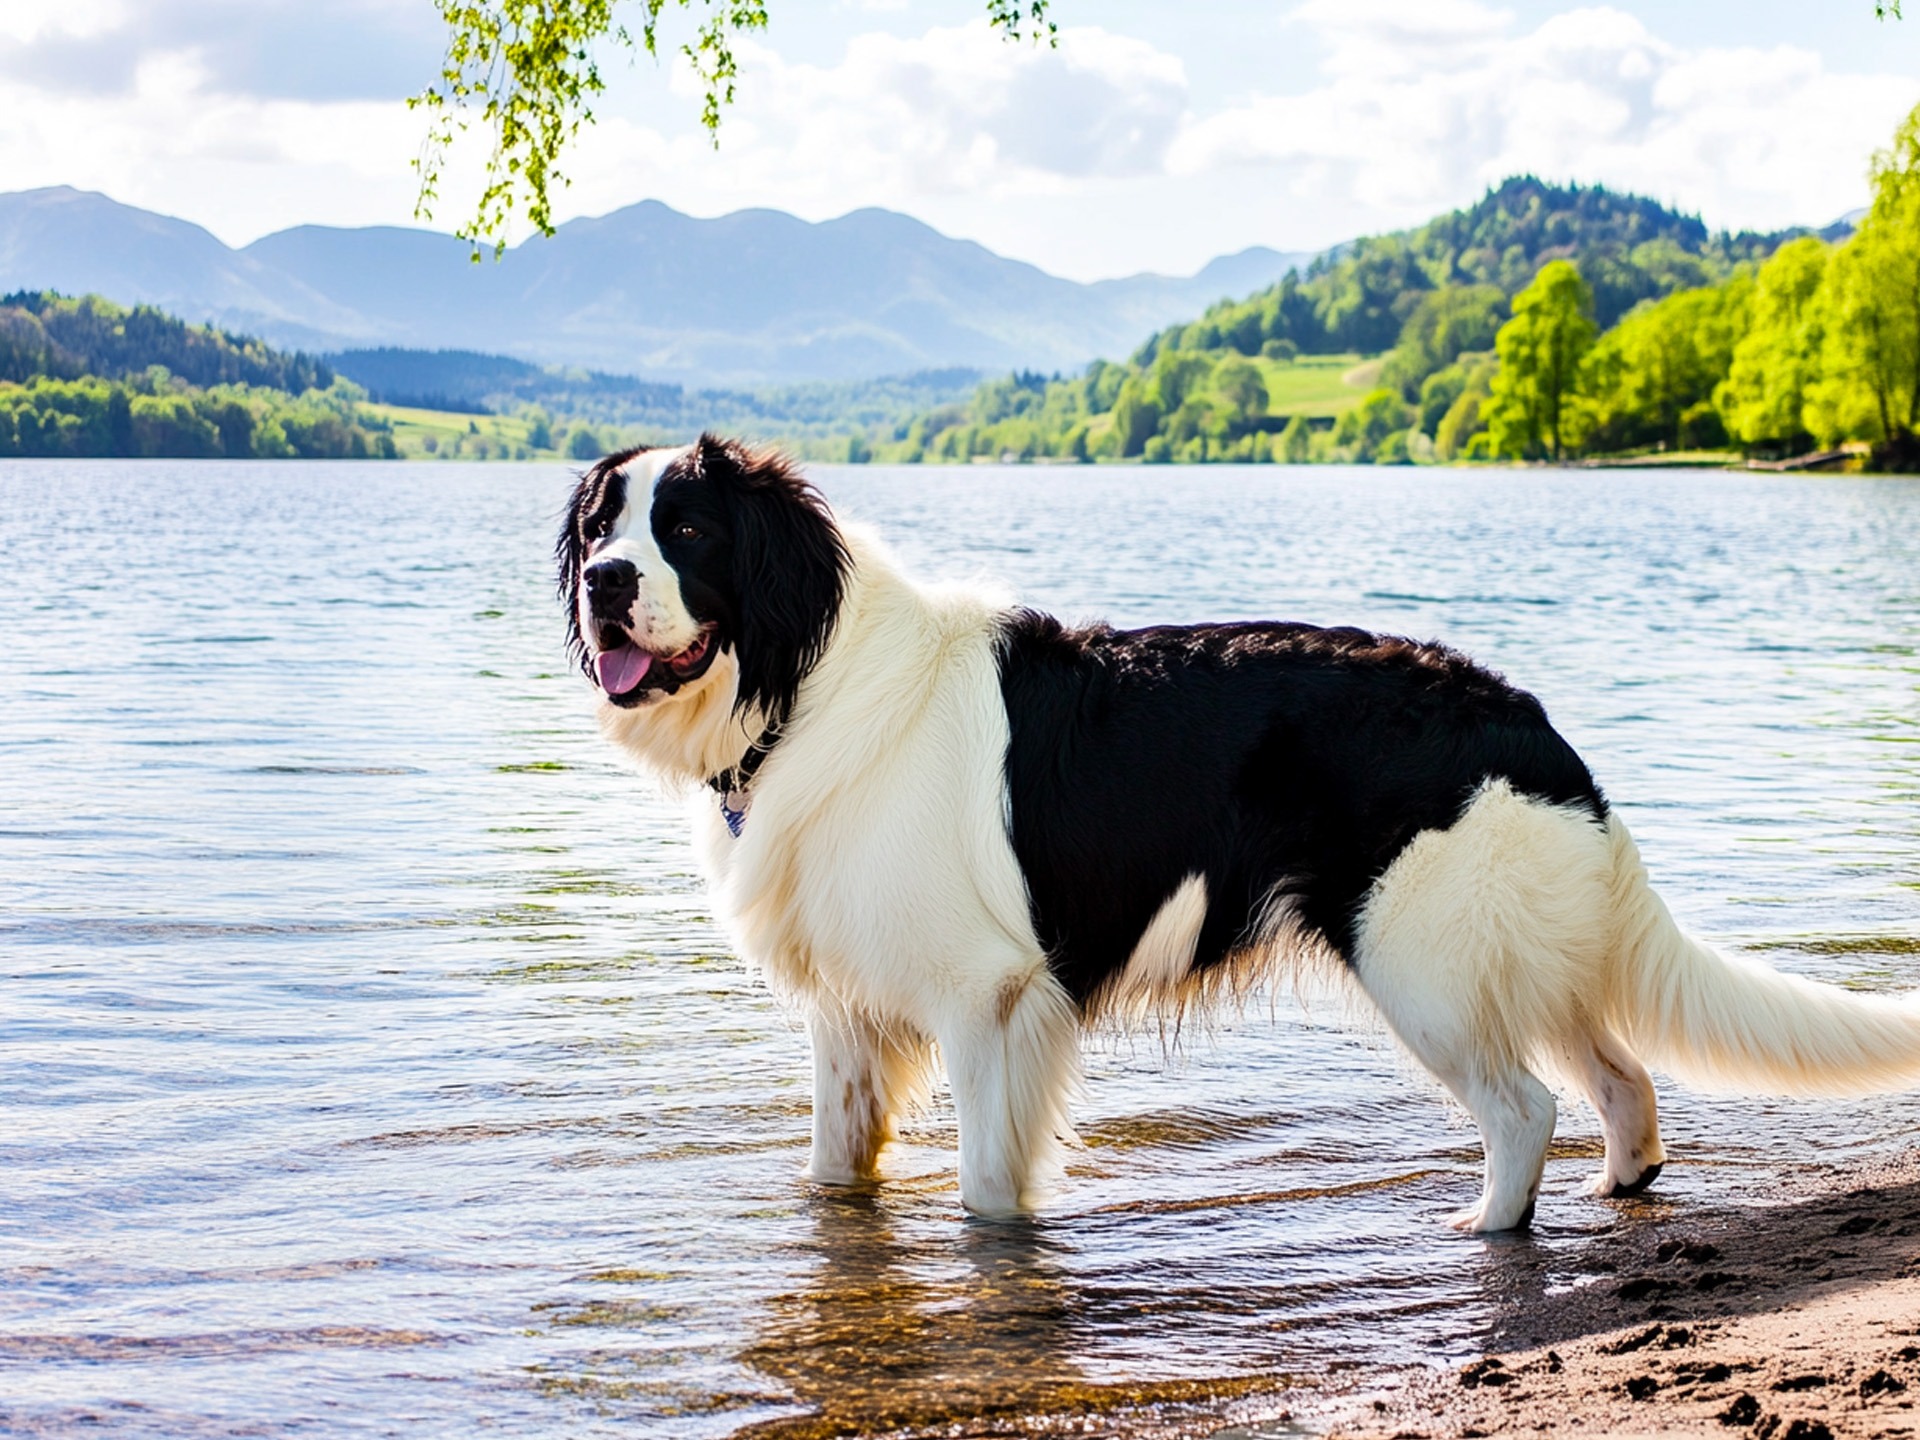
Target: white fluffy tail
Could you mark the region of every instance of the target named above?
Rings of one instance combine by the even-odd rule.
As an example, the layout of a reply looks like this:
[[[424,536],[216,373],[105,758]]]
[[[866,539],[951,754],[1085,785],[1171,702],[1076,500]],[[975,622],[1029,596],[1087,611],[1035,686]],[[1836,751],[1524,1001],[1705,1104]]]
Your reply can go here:
[[[1612,850],[1612,910],[1615,926],[1610,1004],[1614,1024],[1643,1058],[1690,1083],[1715,1090],[1749,1089],[1778,1094],[1856,1095],[1902,1089],[1920,1082],[1920,1007],[1912,999],[1859,994],[1776,971],[1754,960],[1721,955],[1683,932],[1649,883],[1636,847],[1617,815],[1607,821]]]

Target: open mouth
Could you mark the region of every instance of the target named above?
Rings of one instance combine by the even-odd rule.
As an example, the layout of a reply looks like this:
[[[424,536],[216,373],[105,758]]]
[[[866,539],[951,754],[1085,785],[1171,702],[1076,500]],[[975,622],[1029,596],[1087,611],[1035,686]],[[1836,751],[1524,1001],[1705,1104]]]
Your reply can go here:
[[[593,657],[595,677],[611,703],[623,706],[639,705],[656,695],[670,695],[701,677],[708,669],[718,648],[714,643],[714,627],[705,626],[693,642],[677,653],[665,656],[643,649],[626,638],[624,632],[609,626],[598,638],[601,647]]]

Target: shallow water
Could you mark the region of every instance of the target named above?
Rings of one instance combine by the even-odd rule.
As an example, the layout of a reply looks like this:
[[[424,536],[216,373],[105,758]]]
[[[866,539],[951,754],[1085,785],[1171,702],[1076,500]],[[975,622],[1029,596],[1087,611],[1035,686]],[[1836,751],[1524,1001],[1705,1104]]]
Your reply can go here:
[[[1574,1285],[1585,1238],[1711,1199],[1768,1198],[1784,1175],[1909,1148],[1920,1128],[1920,1098],[1845,1104],[1701,1098],[1661,1086],[1672,1164],[1652,1200],[1603,1204],[1576,1195],[1599,1150],[1593,1116],[1569,1101],[1531,1240],[1472,1240],[1437,1223],[1477,1191],[1477,1137],[1339,996],[1263,998],[1167,1051],[1160,1035],[1095,1041],[1073,1173],[1047,1218],[1032,1227],[968,1224],[957,1206],[949,1108],[916,1124],[874,1194],[828,1195],[801,1184],[808,1090],[802,1037],[715,931],[676,812],[598,741],[585,684],[565,669],[547,559],[566,474],[509,467],[4,463],[0,490],[0,1431],[61,1431],[104,1419],[115,1434],[663,1435],[845,1433],[1110,1397],[1165,1382],[1461,1356],[1507,1306],[1501,1246],[1545,1246]],[[1690,927],[1799,971],[1872,987],[1920,984],[1920,487],[1908,481],[1672,474],[1016,469],[822,470],[822,486],[929,573],[995,573],[1039,605],[1130,622],[1269,615],[1444,636],[1538,692],[1630,822],[1661,890]]]

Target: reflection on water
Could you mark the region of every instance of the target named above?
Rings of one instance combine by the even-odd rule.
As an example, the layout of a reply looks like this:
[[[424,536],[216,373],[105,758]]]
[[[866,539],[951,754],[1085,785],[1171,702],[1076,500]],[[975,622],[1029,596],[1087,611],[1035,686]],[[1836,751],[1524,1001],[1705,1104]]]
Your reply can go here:
[[[1576,1194],[1599,1152],[1592,1116],[1568,1102],[1531,1239],[1475,1241],[1437,1223],[1477,1187],[1478,1142],[1341,993],[1261,995],[1202,1029],[1093,1040],[1081,1139],[1054,1207],[1033,1225],[980,1225],[959,1214],[947,1107],[913,1124],[874,1190],[830,1195],[802,1185],[808,1075],[799,1029],[736,964],[713,924],[676,809],[605,751],[560,651],[545,555],[567,476],[545,469],[151,464],[0,466],[0,1040],[0,1431],[199,1435],[381,1432],[793,1437],[1011,1424],[1024,1415],[1159,1406],[1371,1364],[1459,1355],[1611,1227],[1774,1193],[1785,1169],[1885,1155],[1912,1145],[1920,1101],[1832,1104],[1661,1095],[1675,1161],[1654,1196],[1605,1205]],[[1873,988],[1920,984],[1920,488],[1907,482],[1713,476],[978,469],[837,471],[824,486],[932,573],[996,572],[1041,605],[1126,621],[1276,614],[1448,637],[1540,693],[1628,816],[1661,888],[1687,924],[1806,973]]]
[[[897,1230],[884,1202],[874,1195],[819,1196],[806,1207],[811,1232],[801,1247],[807,1271],[798,1290],[769,1300],[764,1322],[741,1357],[811,1412],[797,1423],[778,1419],[754,1426],[746,1433],[784,1436],[897,1428],[966,1413],[1019,1412],[1042,1408],[1081,1378],[1073,1359],[1072,1309],[1067,1285],[1042,1228],[1030,1225],[960,1225],[953,1244],[932,1255]]]

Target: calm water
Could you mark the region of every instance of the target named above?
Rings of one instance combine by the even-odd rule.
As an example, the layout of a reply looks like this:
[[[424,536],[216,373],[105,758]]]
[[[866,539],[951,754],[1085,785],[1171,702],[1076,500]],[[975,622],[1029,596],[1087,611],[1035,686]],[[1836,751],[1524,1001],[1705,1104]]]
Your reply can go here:
[[[1766,1198],[1782,1172],[1911,1146],[1920,1100],[1844,1105],[1699,1099],[1662,1087],[1672,1151],[1661,1203],[1603,1205],[1573,1194],[1598,1151],[1592,1115],[1569,1101],[1532,1241],[1475,1241],[1438,1224],[1477,1189],[1477,1138],[1340,998],[1263,1000],[1166,1056],[1158,1035],[1093,1044],[1082,1151],[1052,1212],[1032,1228],[963,1222],[953,1178],[951,1110],[921,1120],[872,1196],[820,1195],[800,1183],[808,1099],[802,1034],[733,958],[710,918],[676,811],[597,740],[585,684],[564,671],[547,555],[567,476],[523,467],[4,463],[0,489],[0,1432],[111,1428],[115,1434],[708,1435],[865,1430],[1099,1396],[1098,1387],[1460,1356],[1505,1307],[1501,1244],[1547,1246],[1574,1284],[1584,1237],[1706,1199]],[[1793,969],[1878,986],[1920,982],[1920,485],[1833,478],[967,468],[821,472],[841,507],[880,523],[926,572],[1000,574],[1041,605],[1128,621],[1271,615],[1446,636],[1538,691],[1631,822],[1658,882],[1685,923]]]

